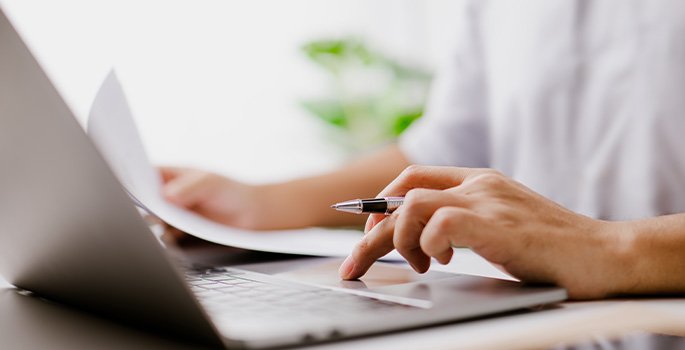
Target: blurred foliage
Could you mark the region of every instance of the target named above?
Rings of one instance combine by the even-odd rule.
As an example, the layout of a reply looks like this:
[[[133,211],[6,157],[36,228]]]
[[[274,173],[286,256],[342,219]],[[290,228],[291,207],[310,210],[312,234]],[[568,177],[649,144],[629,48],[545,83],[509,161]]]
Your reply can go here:
[[[337,139],[341,142],[352,152],[369,148],[395,139],[417,119],[422,116],[431,75],[423,69],[406,65],[371,49],[356,37],[334,40],[318,40],[307,43],[302,48],[307,57],[331,76],[331,85],[325,96],[302,101],[303,107],[312,114],[333,127],[340,135]]]

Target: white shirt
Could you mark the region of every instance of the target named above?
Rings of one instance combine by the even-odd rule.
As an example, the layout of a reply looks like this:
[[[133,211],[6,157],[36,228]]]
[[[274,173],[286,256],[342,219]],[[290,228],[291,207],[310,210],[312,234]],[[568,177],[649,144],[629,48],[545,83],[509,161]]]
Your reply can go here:
[[[673,0],[562,0],[496,1],[478,0],[464,5],[456,48],[436,80],[425,116],[414,124],[400,140],[400,147],[413,163],[424,164],[495,168],[571,210],[596,218],[620,220],[633,219],[685,211],[685,1]]]

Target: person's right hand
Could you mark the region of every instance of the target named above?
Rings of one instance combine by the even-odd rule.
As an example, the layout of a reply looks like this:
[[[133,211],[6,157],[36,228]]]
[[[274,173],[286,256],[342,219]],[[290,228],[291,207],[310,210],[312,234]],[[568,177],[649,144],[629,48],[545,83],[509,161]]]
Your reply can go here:
[[[502,266],[506,271],[526,282],[554,283],[567,289],[570,299],[588,299],[604,297],[633,289],[632,268],[635,264],[635,230],[630,222],[611,222],[593,219],[571,211],[533,191],[522,184],[492,169],[413,166],[408,168],[382,191],[377,197],[405,196],[404,204],[389,216],[374,214],[369,217],[366,234],[341,266],[340,274],[343,279],[355,279],[363,276],[375,261],[395,248],[418,273],[427,272],[432,257],[444,265],[452,259],[453,247],[458,246],[468,247],[489,261]]]
[[[259,215],[264,196],[257,186],[249,185],[232,180],[217,174],[196,169],[171,167],[163,167],[159,169],[163,180],[162,194],[169,202],[193,211],[216,222],[231,226],[249,229],[266,229],[267,220],[260,220]]]

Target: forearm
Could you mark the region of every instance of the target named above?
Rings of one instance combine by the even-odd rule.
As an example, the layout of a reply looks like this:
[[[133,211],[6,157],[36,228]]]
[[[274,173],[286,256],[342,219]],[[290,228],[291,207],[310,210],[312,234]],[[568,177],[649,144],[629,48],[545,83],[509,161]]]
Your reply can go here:
[[[685,293],[685,214],[677,214],[635,221],[619,223],[624,228],[622,234],[631,235],[630,243],[624,251],[628,267],[625,272],[625,280],[621,292],[633,294],[660,293]]]
[[[359,159],[335,171],[321,175],[274,184],[264,185],[260,189],[269,199],[270,204],[263,214],[280,227],[329,226],[345,226],[362,225],[366,221],[366,216],[336,212],[329,207],[333,203],[353,198],[361,198],[374,196],[409,164],[405,157],[396,145],[391,145],[379,151]]]

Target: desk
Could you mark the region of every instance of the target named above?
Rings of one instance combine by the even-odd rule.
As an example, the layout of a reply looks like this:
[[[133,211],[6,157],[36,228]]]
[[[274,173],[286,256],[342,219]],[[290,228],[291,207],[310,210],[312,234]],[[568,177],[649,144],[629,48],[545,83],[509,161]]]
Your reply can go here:
[[[588,335],[613,334],[627,330],[653,330],[685,335],[685,298],[660,298],[656,299],[625,299],[590,302],[567,302],[552,308],[531,312],[510,313],[502,316],[440,326],[312,346],[306,349],[326,350],[355,348],[390,349],[463,349],[486,348],[491,349],[544,347]],[[23,295],[0,282],[0,348],[5,349],[91,349],[95,348],[130,349],[179,349],[196,348],[191,344],[183,344],[167,338],[143,332],[37,298]]]

